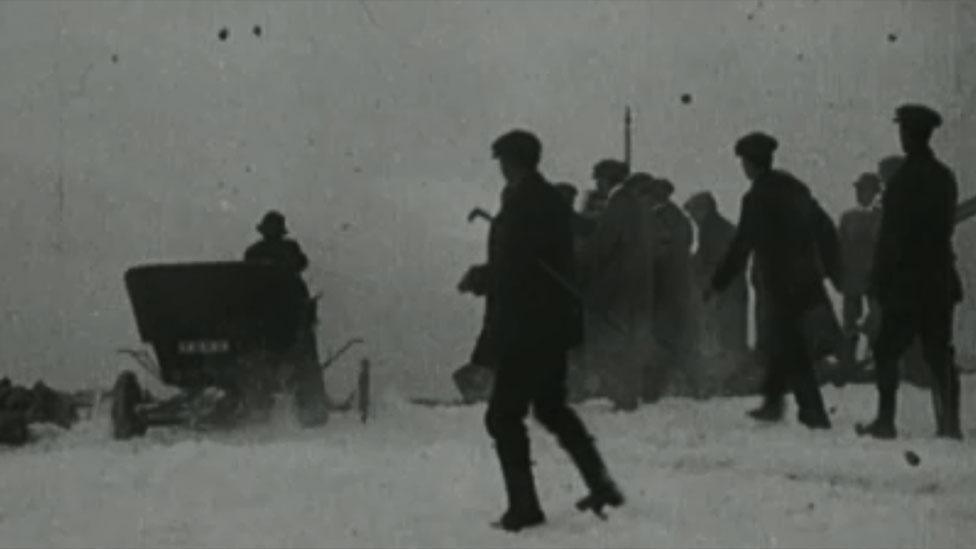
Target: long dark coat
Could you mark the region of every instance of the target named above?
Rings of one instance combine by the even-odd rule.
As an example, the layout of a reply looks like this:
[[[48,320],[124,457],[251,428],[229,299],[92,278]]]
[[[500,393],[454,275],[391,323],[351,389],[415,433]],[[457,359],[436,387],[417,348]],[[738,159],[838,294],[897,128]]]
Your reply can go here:
[[[883,307],[891,305],[912,304],[927,300],[942,300],[946,304],[958,303],[962,297],[962,288],[952,246],[958,197],[958,187],[954,174],[929,151],[910,154],[886,186],[883,196],[882,216],[871,279],[872,289]]]
[[[593,234],[585,241],[579,262],[583,265],[583,279],[587,305],[585,317],[586,329],[582,360],[585,370],[601,373],[606,394],[620,406],[633,407],[651,388],[652,380],[645,380],[656,346],[653,329],[654,301],[654,254],[655,228],[651,198],[637,186],[625,184],[612,194]]]
[[[742,200],[740,221],[729,251],[713,276],[712,285],[716,290],[723,290],[744,271],[749,257],[753,255],[764,298],[770,301],[769,306],[778,309],[785,307],[795,311],[802,311],[828,300],[822,280],[828,275],[838,286],[840,277],[839,242],[832,220],[815,200],[807,187],[793,176],[783,171],[771,170],[757,179]]]
[[[517,187],[510,187],[503,194],[502,207],[491,226],[488,247],[488,261],[473,278],[474,292],[486,296],[485,324],[478,344],[481,352],[495,361],[500,357],[529,350],[550,349],[567,350],[579,344],[582,330],[580,306],[565,284],[577,286],[573,252],[572,211],[557,191],[541,176],[537,174]]]

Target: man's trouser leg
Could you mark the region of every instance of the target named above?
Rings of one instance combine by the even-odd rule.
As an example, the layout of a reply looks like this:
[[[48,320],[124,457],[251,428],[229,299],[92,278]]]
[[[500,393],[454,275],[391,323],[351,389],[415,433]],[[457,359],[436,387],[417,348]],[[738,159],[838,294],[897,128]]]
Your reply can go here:
[[[764,370],[761,388],[763,403],[760,408],[750,413],[754,418],[764,420],[778,420],[782,417],[784,406],[783,398],[786,391],[789,387],[789,371],[790,365],[784,359],[784,345],[780,315],[771,310],[767,299],[760,308],[762,317],[757,320],[757,341],[761,342],[762,346],[758,354]]]
[[[719,297],[717,317],[719,325],[718,329],[720,346],[724,350],[740,354],[748,348],[748,292],[739,292],[733,291],[726,295]]]
[[[863,313],[864,309],[863,303],[865,299],[860,295],[845,295],[843,299],[843,332],[845,336],[845,345],[843,351],[842,361],[844,369],[848,371],[853,369],[856,365],[857,359],[857,347],[860,337],[860,333],[858,323]]]
[[[536,363],[530,366],[537,369],[545,377],[540,380],[532,399],[534,415],[539,422],[556,437],[560,445],[570,457],[591,493],[596,494],[605,494],[616,489],[609,477],[605,465],[592,437],[588,432],[578,415],[566,403],[566,356],[564,351],[556,350],[538,353]]]
[[[830,424],[816,375],[799,323],[799,315],[792,315],[788,317],[778,318],[775,341],[770,343],[774,353],[774,359],[787,374],[789,386],[794,395],[797,404],[799,421],[810,428],[829,428]]]
[[[893,438],[896,434],[895,424],[897,391],[899,382],[899,360],[916,335],[916,312],[910,307],[883,304],[881,326],[878,336],[873,345],[878,396],[878,407],[876,419],[867,427],[867,433],[878,438]]]
[[[953,325],[953,305],[927,304],[926,308],[921,318],[920,334],[924,357],[930,369],[932,378],[931,389],[938,437],[961,438],[960,411],[960,380],[951,341]]]
[[[501,358],[485,418],[488,433],[494,440],[504,480],[508,502],[506,515],[519,516],[542,515],[531,469],[529,441],[524,422],[536,381],[532,373],[536,366],[528,356],[509,355]]]

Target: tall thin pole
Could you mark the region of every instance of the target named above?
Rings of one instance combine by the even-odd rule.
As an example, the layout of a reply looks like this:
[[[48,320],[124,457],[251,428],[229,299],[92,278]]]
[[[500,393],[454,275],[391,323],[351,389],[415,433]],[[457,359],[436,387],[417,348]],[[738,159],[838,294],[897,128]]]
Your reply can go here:
[[[632,121],[631,110],[628,104],[625,109],[624,122],[624,161],[628,168],[628,170],[631,166],[632,150]]]

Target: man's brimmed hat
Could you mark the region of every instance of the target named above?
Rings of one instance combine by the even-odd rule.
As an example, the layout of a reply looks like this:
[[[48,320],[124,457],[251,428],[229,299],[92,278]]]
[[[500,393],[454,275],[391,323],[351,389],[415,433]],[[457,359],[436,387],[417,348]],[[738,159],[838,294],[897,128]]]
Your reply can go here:
[[[674,192],[675,188],[672,182],[665,178],[654,178],[649,188],[654,192],[658,192],[669,198]]]
[[[625,162],[614,159],[603,159],[596,163],[593,168],[593,177],[603,179],[615,182],[620,182],[627,178],[629,174],[629,168]]]
[[[778,147],[778,142],[774,137],[762,132],[752,132],[740,138],[735,145],[735,154],[740,157],[751,159],[756,158],[770,158]]]
[[[288,234],[285,222],[285,217],[280,212],[272,210],[265,214],[261,221],[256,228],[261,234],[268,235],[284,235]]]
[[[906,104],[897,108],[894,121],[905,128],[930,131],[940,127],[942,124],[942,118],[940,114],[931,108],[920,104]]]

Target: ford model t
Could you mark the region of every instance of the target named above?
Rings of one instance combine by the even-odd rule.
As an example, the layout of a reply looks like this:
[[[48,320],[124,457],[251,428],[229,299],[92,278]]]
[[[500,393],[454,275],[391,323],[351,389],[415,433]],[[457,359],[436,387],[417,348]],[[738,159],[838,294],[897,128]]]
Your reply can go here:
[[[112,419],[114,438],[122,439],[143,435],[151,425],[185,425],[200,428],[228,427],[269,416],[276,394],[291,393],[298,421],[306,427],[325,423],[330,405],[324,387],[314,331],[317,320],[317,298],[311,298],[302,278],[272,265],[243,262],[218,262],[137,266],[125,272],[125,282],[134,312],[140,338],[152,347],[155,365],[146,352],[135,356],[165,384],[180,389],[179,395],[159,401],[142,389],[133,371],[124,371],[117,379],[113,390]]]

